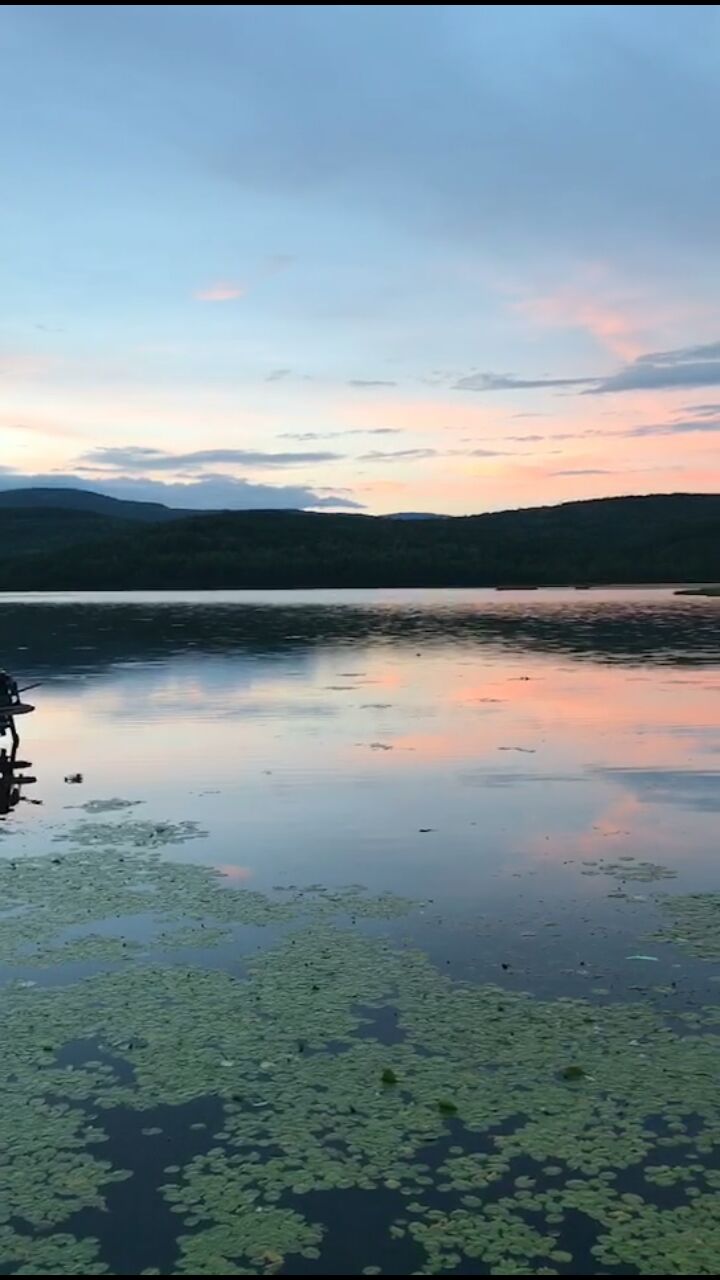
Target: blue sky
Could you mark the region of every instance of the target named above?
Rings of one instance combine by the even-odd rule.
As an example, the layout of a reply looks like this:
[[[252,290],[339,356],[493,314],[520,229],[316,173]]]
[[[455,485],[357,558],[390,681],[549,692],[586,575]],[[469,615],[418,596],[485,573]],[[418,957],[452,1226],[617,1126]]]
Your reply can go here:
[[[720,162],[714,137],[720,110],[720,6],[12,6],[2,20],[0,267],[0,484],[72,483],[189,506],[302,505],[343,509],[474,511],[602,494],[719,488],[720,390]]]

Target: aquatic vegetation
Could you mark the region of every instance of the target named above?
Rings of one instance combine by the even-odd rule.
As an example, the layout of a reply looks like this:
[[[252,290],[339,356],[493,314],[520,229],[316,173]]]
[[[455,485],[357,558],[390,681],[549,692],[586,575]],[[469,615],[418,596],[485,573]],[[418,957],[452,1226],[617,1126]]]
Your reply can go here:
[[[22,963],[35,966],[52,967],[64,964],[92,961],[96,963],[116,963],[132,960],[145,952],[145,946],[135,940],[96,933],[89,933],[55,945],[37,946],[30,952],[21,956]]]
[[[668,1209],[644,1202],[634,1204],[626,1215],[616,1215],[606,1225],[593,1252],[602,1265],[630,1267],[638,1275],[680,1274],[712,1274],[711,1256],[720,1254],[720,1194],[703,1194],[676,1208]]]
[[[618,861],[590,860],[583,861],[583,876],[609,876],[619,881],[641,882],[646,883],[668,879],[673,879],[677,877],[677,871],[661,864],[643,860],[639,860],[630,855],[624,855]]]
[[[574,1081],[582,1079],[585,1074],[583,1068],[577,1065],[570,1065],[562,1069],[561,1074],[562,1078],[569,1081]]]
[[[198,1158],[188,1167],[182,1184],[168,1186],[165,1191],[166,1197],[187,1225],[208,1224],[194,1234],[182,1234],[179,1239],[180,1252],[176,1274],[236,1274],[235,1260],[239,1258],[248,1266],[248,1274],[271,1274],[281,1266],[287,1255],[319,1256],[317,1248],[323,1233],[320,1224],[311,1224],[298,1212],[269,1203],[259,1204],[259,1197],[249,1188],[244,1157]]]
[[[194,821],[171,822],[154,822],[147,820],[137,820],[118,823],[108,823],[81,821],[55,838],[60,841],[69,842],[76,846],[99,846],[105,848],[113,846],[134,846],[148,849],[183,843],[207,835]],[[94,812],[107,811],[95,808]],[[113,809],[118,806],[113,802]]]
[[[108,799],[98,799],[88,801],[81,805],[73,806],[90,814],[95,814],[120,811],[139,805],[144,802],[113,797]]]
[[[178,1226],[171,1274],[272,1274],[299,1258],[318,1258],[324,1240],[322,1194],[349,1191],[388,1196],[387,1239],[406,1243],[418,1274],[446,1274],[468,1259],[492,1274],[553,1274],[576,1261],[566,1220],[581,1213],[596,1265],[638,1274],[715,1274],[720,1243],[720,1100],[716,1087],[720,1018],[716,1009],[694,1009],[691,1021],[668,1020],[648,1001],[542,1000],[498,987],[460,983],[440,972],[424,954],[336,922],[402,913],[411,904],[391,897],[372,898],[356,886],[340,891],[285,889],[268,896],[233,887],[211,868],[170,862],[151,836],[139,842],[136,822],[119,823],[129,838],[76,844],[61,856],[0,862],[2,957],[58,965],[79,956],[104,963],[125,951],[121,937],[97,931],[96,919],[149,912],[161,929],[130,949],[142,964],[126,963],[52,986],[10,980],[0,991],[5,1050],[0,1058],[0,1257],[11,1274],[100,1274],[108,1269],[91,1226],[76,1240],[70,1219],[82,1208],[90,1215],[111,1204],[115,1184],[135,1175],[111,1164],[110,1120],[132,1113],[147,1149],[164,1150],[168,1110],[214,1099],[220,1118],[189,1123],[198,1146],[164,1165],[158,1192]],[[285,924],[283,940],[232,970],[202,966],[203,949],[232,942],[235,923]],[[162,962],[161,947],[198,947],[194,964]],[[357,1269],[378,1275],[383,1243],[375,1236]],[[396,1030],[390,1049],[375,1032],[374,1014],[387,1015]],[[702,914],[696,899],[672,899],[673,919]],[[57,933],[80,924],[87,931],[69,940]]]
[[[108,1265],[99,1260],[99,1242],[93,1238],[78,1238],[67,1232],[33,1236],[17,1233],[11,1227],[0,1226],[0,1257],[6,1260],[12,1274],[59,1275],[102,1275],[109,1271]]]
[[[53,857],[0,858],[0,964],[55,965],[72,961],[125,962],[160,944],[165,948],[212,946],[227,938],[230,926],[267,926],[297,919],[390,918],[406,913],[415,904],[394,894],[368,895],[360,886],[330,890],[320,886],[282,890],[272,897],[231,884],[216,868],[167,861],[163,855],[164,846],[203,835],[193,824],[159,824],[125,821],[108,824],[82,822],[70,829],[77,834],[72,847]],[[143,945],[119,936],[118,919],[143,917],[147,937]],[[98,933],[99,921],[112,925],[112,933]]]
[[[720,960],[720,893],[705,893],[662,897],[658,904],[669,922],[651,935],[653,940],[663,943],[672,943],[693,955],[706,960]]]
[[[494,1202],[469,1209],[460,1208],[447,1212],[431,1210],[409,1225],[408,1232],[422,1246],[428,1260],[422,1274],[431,1275],[448,1274],[466,1257],[489,1264],[492,1274],[528,1274],[533,1268],[552,1257],[555,1242],[551,1234],[544,1234],[526,1221],[514,1208],[511,1200]]]

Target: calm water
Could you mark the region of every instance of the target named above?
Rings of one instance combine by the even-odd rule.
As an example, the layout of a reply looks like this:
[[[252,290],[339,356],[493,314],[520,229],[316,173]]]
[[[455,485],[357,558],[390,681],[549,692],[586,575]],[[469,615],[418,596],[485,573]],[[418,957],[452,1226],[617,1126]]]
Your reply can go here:
[[[713,885],[720,770],[720,606],[716,601],[673,597],[670,591],[614,591],[610,593],[378,592],[194,596],[31,597],[2,603],[2,661],[28,684],[39,680],[36,715],[18,722],[38,783],[28,794],[43,807],[22,804],[4,824],[19,846],[39,851],[68,806],[109,795],[141,800],[147,818],[196,819],[212,837],[192,848],[262,889],[279,882],[363,883],[370,887],[431,895],[449,905],[514,906],[519,892],[516,873],[542,875],[543,892],[560,895],[592,889],[567,872],[568,861],[614,851],[676,863],[692,888]],[[83,786],[70,787],[63,778],[81,771]]]
[[[197,822],[208,836],[171,850],[173,858],[221,867],[233,883],[266,892],[278,885],[363,886],[410,896],[424,905],[406,918],[363,926],[419,948],[453,976],[551,997],[603,989],[611,1002],[649,985],[648,964],[627,958],[649,947],[637,940],[656,923],[655,884],[631,884],[624,899],[611,896],[616,881],[587,873],[587,863],[634,857],[678,872],[662,889],[675,893],[719,890],[717,836],[720,807],[720,601],[640,590],[516,593],[437,591],[5,597],[0,605],[1,663],[27,683],[43,682],[32,696],[38,711],[20,723],[23,756],[37,781],[0,825],[0,857],[54,852],[57,833],[83,813],[73,806],[114,797],[140,802],[132,818]],[[157,1239],[165,1233],[146,1181],[160,1175],[142,1159],[143,1172],[117,1192],[102,1242],[115,1273],[131,1274],[159,1262]],[[375,1231],[383,1200],[334,1204],[320,1260],[285,1264],[285,1270],[358,1273],[370,1262],[395,1275],[414,1262],[395,1244],[368,1258],[356,1242],[357,1231]],[[706,997],[714,967],[668,948],[653,951],[652,983],[680,985],[683,1010]],[[141,1121],[116,1125],[106,1157],[135,1168]],[[259,931],[247,929],[237,945],[255,951]],[[63,982],[62,973],[32,973],[39,984]],[[483,1274],[488,1266],[463,1262],[457,1273]]]

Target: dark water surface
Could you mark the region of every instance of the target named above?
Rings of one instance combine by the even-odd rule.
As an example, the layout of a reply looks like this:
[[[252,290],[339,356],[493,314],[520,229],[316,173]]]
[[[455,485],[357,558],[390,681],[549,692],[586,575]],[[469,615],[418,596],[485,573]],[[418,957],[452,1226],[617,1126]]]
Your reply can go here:
[[[0,902],[0,928],[34,910],[42,924],[2,952],[0,969],[23,1050],[6,1079],[1,1134],[10,1152],[4,1185],[25,1188],[0,1235],[5,1273],[74,1273],[359,1274],[369,1267],[385,1274],[718,1274],[709,1259],[720,1242],[720,1191],[712,1094],[684,1105],[672,1073],[705,1080],[720,973],[720,952],[651,940],[668,916],[660,895],[717,894],[720,799],[720,600],[674,596],[670,589],[517,592],[447,591],[6,596],[0,604],[0,662],[35,690],[36,713],[18,724],[34,783],[0,824],[0,857],[7,868],[41,856],[47,871],[27,893]],[[218,1040],[229,1034],[225,975],[246,992],[253,959],[294,945],[294,919],[239,916],[205,943],[196,907],[181,922],[197,934],[173,939],[186,882],[179,875],[174,922],[163,916],[165,888],[144,885],[154,901],[127,908],[127,884],[78,914],[77,895],[120,875],[100,827],[87,840],[81,879],[67,881],[79,824],[117,827],[112,855],[127,859],[155,827],[161,862],[221,869],[225,885],[277,898],[312,886],[307,901],[351,885],[413,901],[370,910],[339,896],[337,910],[308,921],[317,949],[297,937],[312,984],[282,995],[302,966],[279,968],[255,998],[264,1011],[255,1055],[236,1024],[223,1050],[199,1026],[217,1008]],[[91,1155],[133,1175],[112,1183],[76,1163],[83,1141],[63,1132],[57,1107],[103,1131]],[[615,1096],[612,1064],[625,1043],[637,1048],[629,1006],[661,1021]],[[514,1060],[509,1038],[523,1035],[522,992],[544,1010],[537,1070],[526,1039]],[[467,1022],[440,1023],[465,983],[485,1002]],[[397,952],[411,966],[432,963],[427,994],[437,1014],[423,1024],[421,969],[383,973]],[[68,1200],[29,1170],[34,1158],[67,1170]],[[173,1021],[178,993],[152,974],[188,974],[188,1008]],[[161,1190],[171,1179],[184,1186],[191,1165],[200,1179],[184,1208]],[[507,1070],[512,1106],[496,1096],[487,1122],[477,1108]],[[506,1159],[492,1179],[470,1175],[458,1159]],[[607,1045],[608,1082],[594,1065],[583,1024]],[[237,1094],[213,1079],[218,1060],[238,1071]],[[247,1170],[279,1161],[257,1198]],[[203,834],[175,844],[166,825],[188,822]],[[659,1110],[635,1087],[645,1061]],[[111,798],[139,803],[96,812],[78,807]],[[118,1012],[123,978],[128,982],[127,1045]],[[544,1199],[559,1180],[570,1187],[560,1208]],[[89,934],[100,941],[96,958],[76,946]],[[592,1153],[574,1162],[569,1132]],[[256,1097],[258,1074],[273,1078],[271,1090]],[[548,1118],[539,1136],[526,1130],[540,1113]],[[265,1106],[280,1118],[260,1131]],[[327,1006],[307,1015],[314,992]],[[321,1092],[323,1123],[311,1120]],[[195,991],[192,974],[214,985]],[[554,1036],[558,1061],[545,1062]]]

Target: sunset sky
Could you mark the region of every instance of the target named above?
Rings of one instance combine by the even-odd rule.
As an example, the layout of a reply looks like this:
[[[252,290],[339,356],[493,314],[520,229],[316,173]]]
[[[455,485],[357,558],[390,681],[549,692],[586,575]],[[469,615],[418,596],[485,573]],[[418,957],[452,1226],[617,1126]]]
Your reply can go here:
[[[302,506],[357,510],[471,512],[616,494],[720,489],[720,6],[302,6],[8,5],[0,18],[0,111],[0,485],[71,484],[188,507]]]

